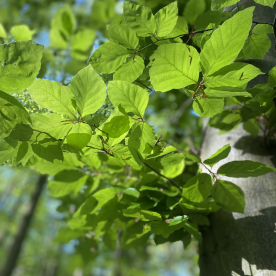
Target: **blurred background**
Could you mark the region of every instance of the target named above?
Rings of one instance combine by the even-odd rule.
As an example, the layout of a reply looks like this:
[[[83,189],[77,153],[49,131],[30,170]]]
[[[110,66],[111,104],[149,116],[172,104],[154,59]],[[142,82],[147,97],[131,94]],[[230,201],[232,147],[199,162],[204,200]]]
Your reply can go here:
[[[31,223],[26,237],[21,245],[22,250],[19,259],[13,272],[13,276],[53,276],[128,275],[162,275],[169,276],[184,275],[191,276],[198,275],[197,254],[196,242],[192,242],[185,251],[182,242],[168,243],[156,246],[152,237],[146,248],[138,248],[131,250],[111,250],[103,247],[95,248],[84,238],[72,239],[69,231],[63,231],[66,227],[66,218],[75,211],[74,204],[65,203],[74,201],[74,195],[70,196],[70,200],[52,198],[44,186],[42,192],[37,201],[35,212],[31,216]],[[66,85],[77,72],[85,67],[90,56],[101,44],[107,41],[106,24],[120,20],[122,15],[124,1],[108,0],[65,0],[61,1],[47,0],[0,0],[0,43],[14,41],[33,40],[37,43],[44,45],[44,52],[41,68],[38,77],[58,81]],[[146,120],[155,127],[161,138],[179,149],[188,150],[198,154],[201,141],[201,119],[191,109],[191,99],[182,91],[176,90],[169,93],[158,93],[151,91],[150,101],[146,113]],[[21,231],[30,208],[31,198],[35,192],[36,184],[39,178],[39,174],[28,168],[13,169],[8,164],[0,168],[0,272],[5,263],[17,235]],[[32,101],[27,91],[23,91],[13,95],[24,104],[29,113],[46,111]],[[174,1],[164,0],[138,0],[139,4],[144,4],[151,8],[154,14],[161,8]],[[187,1],[178,1],[179,14],[183,15]],[[64,29],[63,23],[69,20],[72,24],[71,29]],[[206,0],[206,10],[211,1]],[[86,255],[87,249],[94,254]],[[107,74],[106,79],[111,78]]]

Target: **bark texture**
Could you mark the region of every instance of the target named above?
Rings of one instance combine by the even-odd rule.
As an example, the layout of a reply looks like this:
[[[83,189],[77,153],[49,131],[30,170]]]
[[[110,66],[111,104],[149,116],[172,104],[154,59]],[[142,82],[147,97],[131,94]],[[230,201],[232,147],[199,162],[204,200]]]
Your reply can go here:
[[[18,260],[23,242],[26,237],[28,229],[30,224],[36,207],[44,185],[47,179],[47,175],[41,175],[39,178],[32,196],[30,201],[30,205],[22,220],[22,222],[19,228],[12,245],[10,251],[8,255],[3,269],[1,273],[0,274],[2,276],[8,276],[12,275],[13,269],[15,268],[17,260]]]
[[[203,242],[200,246],[199,253],[200,276],[276,276],[276,173],[272,173],[256,178],[219,178],[229,180],[241,187],[245,194],[246,206],[244,214],[232,213],[221,211],[210,215],[210,219],[211,225],[209,229],[203,230]],[[201,154],[202,160],[206,159],[224,145],[230,144],[232,149],[228,157],[212,168],[215,173],[222,164],[236,160],[251,160],[276,167],[276,147],[275,143],[268,149],[263,147],[262,137],[255,138],[246,133],[240,124],[238,128],[224,135],[220,135],[217,129],[206,127],[205,134]],[[268,53],[265,55],[264,60],[248,60],[246,61],[258,67],[266,74],[258,77],[249,83],[249,88],[257,84],[267,82],[269,70],[276,65],[275,39],[275,35],[271,33],[270,37],[272,45]],[[256,4],[253,0],[241,0],[238,5],[252,6],[256,6],[253,17],[253,21],[261,23],[275,23],[276,4],[273,9]],[[229,12],[233,7],[227,8]]]
[[[245,179],[220,177],[220,179],[226,179],[236,184],[241,187],[245,194],[246,205],[244,214],[234,213],[230,213],[222,211],[210,215],[210,219],[211,225],[209,229],[203,231],[203,243],[200,247],[200,256],[199,263],[201,272],[200,276],[215,276],[248,275],[269,276],[276,275],[276,173],[272,173],[256,178],[243,178]],[[227,134],[219,136],[218,130],[211,128],[207,128],[205,138],[202,147],[202,160],[206,159],[217,150],[226,144],[230,144],[232,149],[227,159],[221,161],[212,168],[215,173],[222,164],[230,161],[239,160],[250,160],[275,166],[276,157],[275,152],[275,143],[270,150],[262,148],[262,137],[255,138],[247,134],[241,126]]]

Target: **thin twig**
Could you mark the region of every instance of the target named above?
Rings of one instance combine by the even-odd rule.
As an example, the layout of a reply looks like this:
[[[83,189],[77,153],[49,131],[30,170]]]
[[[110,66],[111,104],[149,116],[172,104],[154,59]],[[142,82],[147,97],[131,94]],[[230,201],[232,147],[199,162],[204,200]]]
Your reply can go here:
[[[143,162],[145,165],[157,174],[162,177],[168,180],[169,182],[180,190],[182,190],[182,187],[181,187],[177,184],[171,179],[165,176],[159,172],[149,165],[147,163]]]
[[[153,90],[151,89],[147,86],[141,82],[137,79],[136,81],[135,79],[136,82],[140,84],[146,88],[151,92]]]

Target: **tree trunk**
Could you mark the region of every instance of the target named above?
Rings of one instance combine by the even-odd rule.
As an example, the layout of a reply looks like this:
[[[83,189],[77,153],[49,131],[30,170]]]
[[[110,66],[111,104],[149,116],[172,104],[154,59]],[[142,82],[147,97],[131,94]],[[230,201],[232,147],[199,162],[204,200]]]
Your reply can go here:
[[[210,219],[211,225],[209,229],[203,231],[203,242],[200,246],[200,256],[199,263],[202,276],[255,275],[276,275],[276,185],[276,173],[271,173],[264,176],[256,178],[246,178],[242,179],[226,178],[241,187],[245,194],[246,205],[244,214],[232,213],[221,211],[210,215]],[[218,136],[218,130],[211,128],[207,128],[206,133],[202,147],[202,160],[204,160],[217,150],[226,144],[230,144],[232,149],[227,159],[223,160],[217,165],[213,167],[214,172],[223,164],[230,161],[239,160],[250,160],[264,163],[273,166],[271,157],[275,157],[275,144],[274,150],[261,148],[262,142],[262,137],[255,138],[246,134],[241,126],[225,135]],[[261,270],[264,274],[256,274]],[[265,270],[272,271],[264,273]]]
[[[244,275],[257,276],[276,276],[276,173],[271,173],[257,178],[233,178],[219,177],[222,179],[227,179],[241,187],[245,194],[246,205],[244,214],[225,212],[221,210],[210,215],[211,227],[202,231],[203,242],[199,247],[199,256],[200,276],[240,276]],[[207,127],[205,133],[201,153],[202,160],[204,160],[226,144],[230,144],[232,149],[228,157],[212,168],[215,173],[222,164],[236,160],[251,160],[276,167],[276,147],[275,142],[269,150],[263,147],[263,141],[261,136],[255,138],[246,133],[240,124],[238,128],[224,135],[219,135],[217,129]],[[262,75],[253,80],[249,85],[251,87],[259,83],[266,83],[269,70],[276,65],[275,42],[275,35],[270,35],[272,45],[264,60],[248,60],[248,62],[260,68],[267,75]],[[275,21],[276,5],[273,9],[259,5],[250,0],[244,0],[239,3],[248,6],[256,6],[254,13],[253,21],[261,23],[267,22],[274,23]]]
[[[41,175],[39,178],[35,188],[34,192],[30,201],[30,205],[28,210],[27,211],[24,216],[21,224],[15,237],[14,241],[12,245],[5,264],[1,274],[1,276],[8,276],[12,275],[13,269],[15,268],[19,255],[20,255],[21,247],[25,238],[27,234],[27,231],[34,213],[36,207],[40,196],[47,178],[47,175]]]

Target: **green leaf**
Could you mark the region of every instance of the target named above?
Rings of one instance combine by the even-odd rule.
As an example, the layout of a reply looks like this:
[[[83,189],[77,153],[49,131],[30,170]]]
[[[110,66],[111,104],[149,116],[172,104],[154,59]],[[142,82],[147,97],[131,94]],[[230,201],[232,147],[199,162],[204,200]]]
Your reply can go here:
[[[107,133],[109,135],[107,136],[113,138],[117,138],[119,137],[130,129],[130,117],[126,116],[114,116],[109,122],[105,123],[103,128],[102,131]]]
[[[211,9],[215,11],[221,9],[219,8],[228,7],[237,3],[238,2],[240,1],[238,0],[212,0],[211,7]]]
[[[183,156],[186,160],[195,162],[200,163],[201,163],[201,158],[197,155],[193,153],[185,153],[184,151]]]
[[[125,26],[121,25],[112,24],[108,24],[107,26],[107,30],[108,36],[109,38],[116,41],[120,43],[127,48],[132,49],[136,49],[139,43],[139,40],[136,34],[136,32],[129,28]]]
[[[93,44],[93,42],[96,36],[96,31],[91,29],[82,29],[72,36],[71,41],[71,46],[73,50],[78,51],[82,51],[84,52],[89,50]]]
[[[271,87],[275,87],[276,85],[276,66],[272,68],[269,72],[269,76],[268,83]]]
[[[74,149],[78,151],[85,147],[89,142],[91,138],[92,134],[92,131],[90,126],[86,124],[82,123],[77,123],[75,124],[74,124],[71,130],[66,139],[67,143]]]
[[[244,130],[245,130],[255,137],[259,136],[258,135],[259,130],[260,126],[258,120],[254,119],[256,118],[251,118],[253,119],[250,119],[245,122],[244,122],[243,126]]]
[[[211,193],[212,189],[212,179],[210,175],[205,173],[203,173],[195,176],[188,181],[184,186],[182,195],[187,199],[193,202],[201,202],[205,200]]]
[[[30,158],[30,157],[34,155],[34,153],[32,149],[30,144],[26,142],[22,142],[19,147],[18,150],[16,158],[16,162],[21,163],[24,167],[28,161]]]
[[[129,149],[138,165],[142,164],[144,158],[150,153],[151,153],[151,150],[154,145],[155,141],[155,136],[153,130],[150,126],[149,124],[144,122],[144,123],[138,125],[130,135],[129,137],[128,144]]]
[[[37,140],[32,144],[32,149],[35,154],[41,158],[46,160],[50,162],[52,162],[55,160],[64,160],[63,155],[59,141],[57,141],[54,139],[45,134],[43,134],[38,136]]]
[[[111,81],[113,82],[109,82],[108,91],[108,96],[110,100],[115,107],[120,107],[120,106],[127,112],[131,112],[138,116],[142,118],[144,116],[145,110],[147,106],[149,98],[149,94],[142,88],[129,82],[123,81]]]
[[[170,234],[179,229],[184,227],[185,223],[188,221],[188,217],[186,216],[178,216],[171,219],[169,219],[165,221],[152,221],[151,224],[151,229],[154,234],[161,235],[165,238],[168,238]]]
[[[197,83],[199,75],[199,55],[195,48],[191,46],[187,46],[186,44],[175,43],[173,44],[161,45],[155,52],[151,57],[153,63],[150,69],[150,78],[153,86],[156,91],[164,92],[168,91],[172,89],[179,89],[189,85]]]
[[[10,139],[20,141],[29,141],[31,138],[33,134],[33,129],[29,126],[31,125],[23,124],[17,124],[13,129],[10,134],[9,137]]]
[[[18,147],[20,144],[18,142],[8,138],[5,138],[0,140],[0,164],[1,164],[10,159],[16,156]]]
[[[51,196],[54,197],[62,197],[66,195],[73,194],[71,193],[77,194],[81,188],[85,185],[88,177],[89,176],[85,174],[75,170],[65,170],[67,171],[63,171],[56,174],[53,180],[49,182],[48,187],[51,192]]]
[[[158,220],[162,220],[162,219],[161,215],[155,212],[146,210],[142,210],[139,208],[136,208],[132,209],[123,209],[123,215],[127,217],[131,217],[138,218],[142,219],[143,221]]]
[[[83,167],[83,163],[77,159],[77,158],[76,154],[70,153],[65,153],[67,152],[63,153],[64,157],[64,161],[56,160],[52,162],[47,161],[43,159],[36,163],[33,166],[35,170],[42,174],[45,174],[54,175],[64,170],[73,170],[77,168],[81,168]]]
[[[145,67],[144,62],[144,61],[140,56],[136,56],[135,59],[129,59],[127,63],[123,64],[115,73],[113,76],[113,79],[116,80],[120,80],[132,82],[139,78],[139,76],[141,76]]]
[[[0,37],[3,38],[7,38],[7,34],[3,25],[1,23],[0,26]]]
[[[205,44],[203,49],[200,54],[200,60],[204,76],[206,77],[212,74],[220,69],[225,66],[228,65],[234,61],[242,48],[251,28],[253,11],[255,7],[251,7],[239,12],[231,18],[227,20],[223,23],[221,27],[214,31],[211,37]]]
[[[226,158],[229,154],[231,150],[231,146],[228,144],[224,146],[215,153],[208,158],[203,162],[211,167],[212,167],[220,161]]]
[[[90,62],[95,70],[102,73],[112,73],[123,64],[124,64],[127,58],[130,54],[129,50],[128,50],[123,46],[116,43],[106,43],[102,45],[93,53],[91,57]]]
[[[255,177],[276,171],[276,169],[270,166],[262,164],[262,163],[255,162],[248,160],[244,160],[246,161],[234,161],[227,163],[223,165],[218,169],[217,173],[225,176],[238,178]]]
[[[36,130],[38,134],[41,132],[47,133],[51,136],[57,139],[62,139],[66,136],[73,126],[73,125],[70,121],[66,120],[58,115],[53,113],[45,113],[41,114],[37,113],[33,113],[30,117],[31,117],[34,132]]]
[[[32,37],[35,32],[36,31],[31,31],[27,25],[20,25],[12,27],[10,31],[13,36],[14,37],[16,41],[27,41],[32,40]]]
[[[208,88],[205,90],[205,94],[210,98],[219,98],[234,97],[238,96],[247,97],[252,97],[252,95],[244,90],[244,89],[232,87],[219,87],[215,88]]]
[[[242,50],[242,51],[246,58],[258,59],[262,59],[265,57],[264,56],[270,48],[271,46],[271,42],[269,37],[265,34],[254,34],[254,33],[250,35],[246,41]]]
[[[269,7],[273,8],[274,4],[275,4],[275,0],[253,0],[257,3],[265,6],[269,6]]]
[[[263,74],[260,69],[250,64],[238,63],[234,63],[229,65],[222,68],[215,73],[207,77],[205,81],[205,85],[208,87],[222,87],[226,86],[237,87],[241,87],[257,76],[261,74]]]
[[[13,42],[8,44],[4,44],[0,45],[0,64],[3,66],[0,66],[0,89],[7,93],[13,93],[21,91],[28,87],[32,84],[36,77],[40,68],[40,61],[42,57],[43,46],[39,45],[32,41],[26,42]]]
[[[20,102],[18,101],[12,96],[0,91],[0,137],[4,138],[8,136],[17,123],[31,123],[30,117],[29,115]]]
[[[176,1],[172,3],[159,10],[155,15],[156,23],[156,33],[158,37],[163,37],[171,32],[176,24],[178,16],[178,12],[177,1]]]
[[[78,111],[81,117],[83,117],[86,115],[95,113],[99,108],[101,108],[105,101],[106,97],[106,87],[104,82],[100,76],[96,72],[91,65],[89,65],[77,73],[71,81],[69,87],[74,95],[75,95],[77,111]]]
[[[75,29],[76,25],[75,18],[72,10],[70,6],[66,5],[58,10],[55,14],[51,22],[50,39],[53,46],[58,49],[66,49],[67,45],[67,41]]]
[[[184,16],[191,25],[195,25],[194,24],[199,16],[205,11],[206,5],[205,1],[203,0],[189,0],[185,7],[184,12]]]
[[[184,34],[188,34],[189,32],[188,27],[188,23],[184,17],[180,16],[179,15],[176,24],[171,32],[167,35],[164,37],[175,37]]]
[[[184,202],[179,204],[184,213],[189,214],[199,213],[208,214],[211,212],[215,212],[221,208],[215,203],[213,198],[208,198],[204,201],[199,203],[189,201],[184,198],[181,200],[185,200]]]
[[[202,235],[200,231],[198,229],[197,225],[195,223],[187,222],[186,222],[184,226],[184,227],[188,233],[192,234],[196,240],[200,243],[202,242]]]
[[[204,98],[202,97],[201,99],[197,97],[195,101],[193,103],[193,108],[195,112],[203,117],[212,117],[217,114],[222,112],[223,111],[224,101],[223,99],[217,98],[208,98],[210,97]]]
[[[212,195],[217,204],[225,210],[229,212],[235,212],[244,213],[245,203],[244,193],[243,192],[241,188],[231,182],[222,180],[217,180],[214,186],[214,191],[213,189]]]
[[[123,7],[123,12],[125,21],[128,26],[129,27],[135,31],[139,36],[143,37],[147,37],[152,35],[155,33],[156,27],[155,17],[153,15],[151,11],[148,7],[140,5],[137,4],[129,1],[125,1]]]
[[[92,214],[98,211],[98,209],[103,207],[104,205],[115,197],[119,190],[114,188],[106,188],[99,191],[98,191],[89,198],[82,204],[78,210],[74,215],[74,217],[79,217],[77,216],[88,214]]]
[[[72,118],[75,114],[74,108],[72,104],[74,100],[74,96],[69,88],[69,87],[61,85],[61,84],[55,81],[51,81],[46,79],[36,79],[32,85],[28,88],[28,92],[30,93],[32,98],[37,104],[54,112],[67,115]]]

